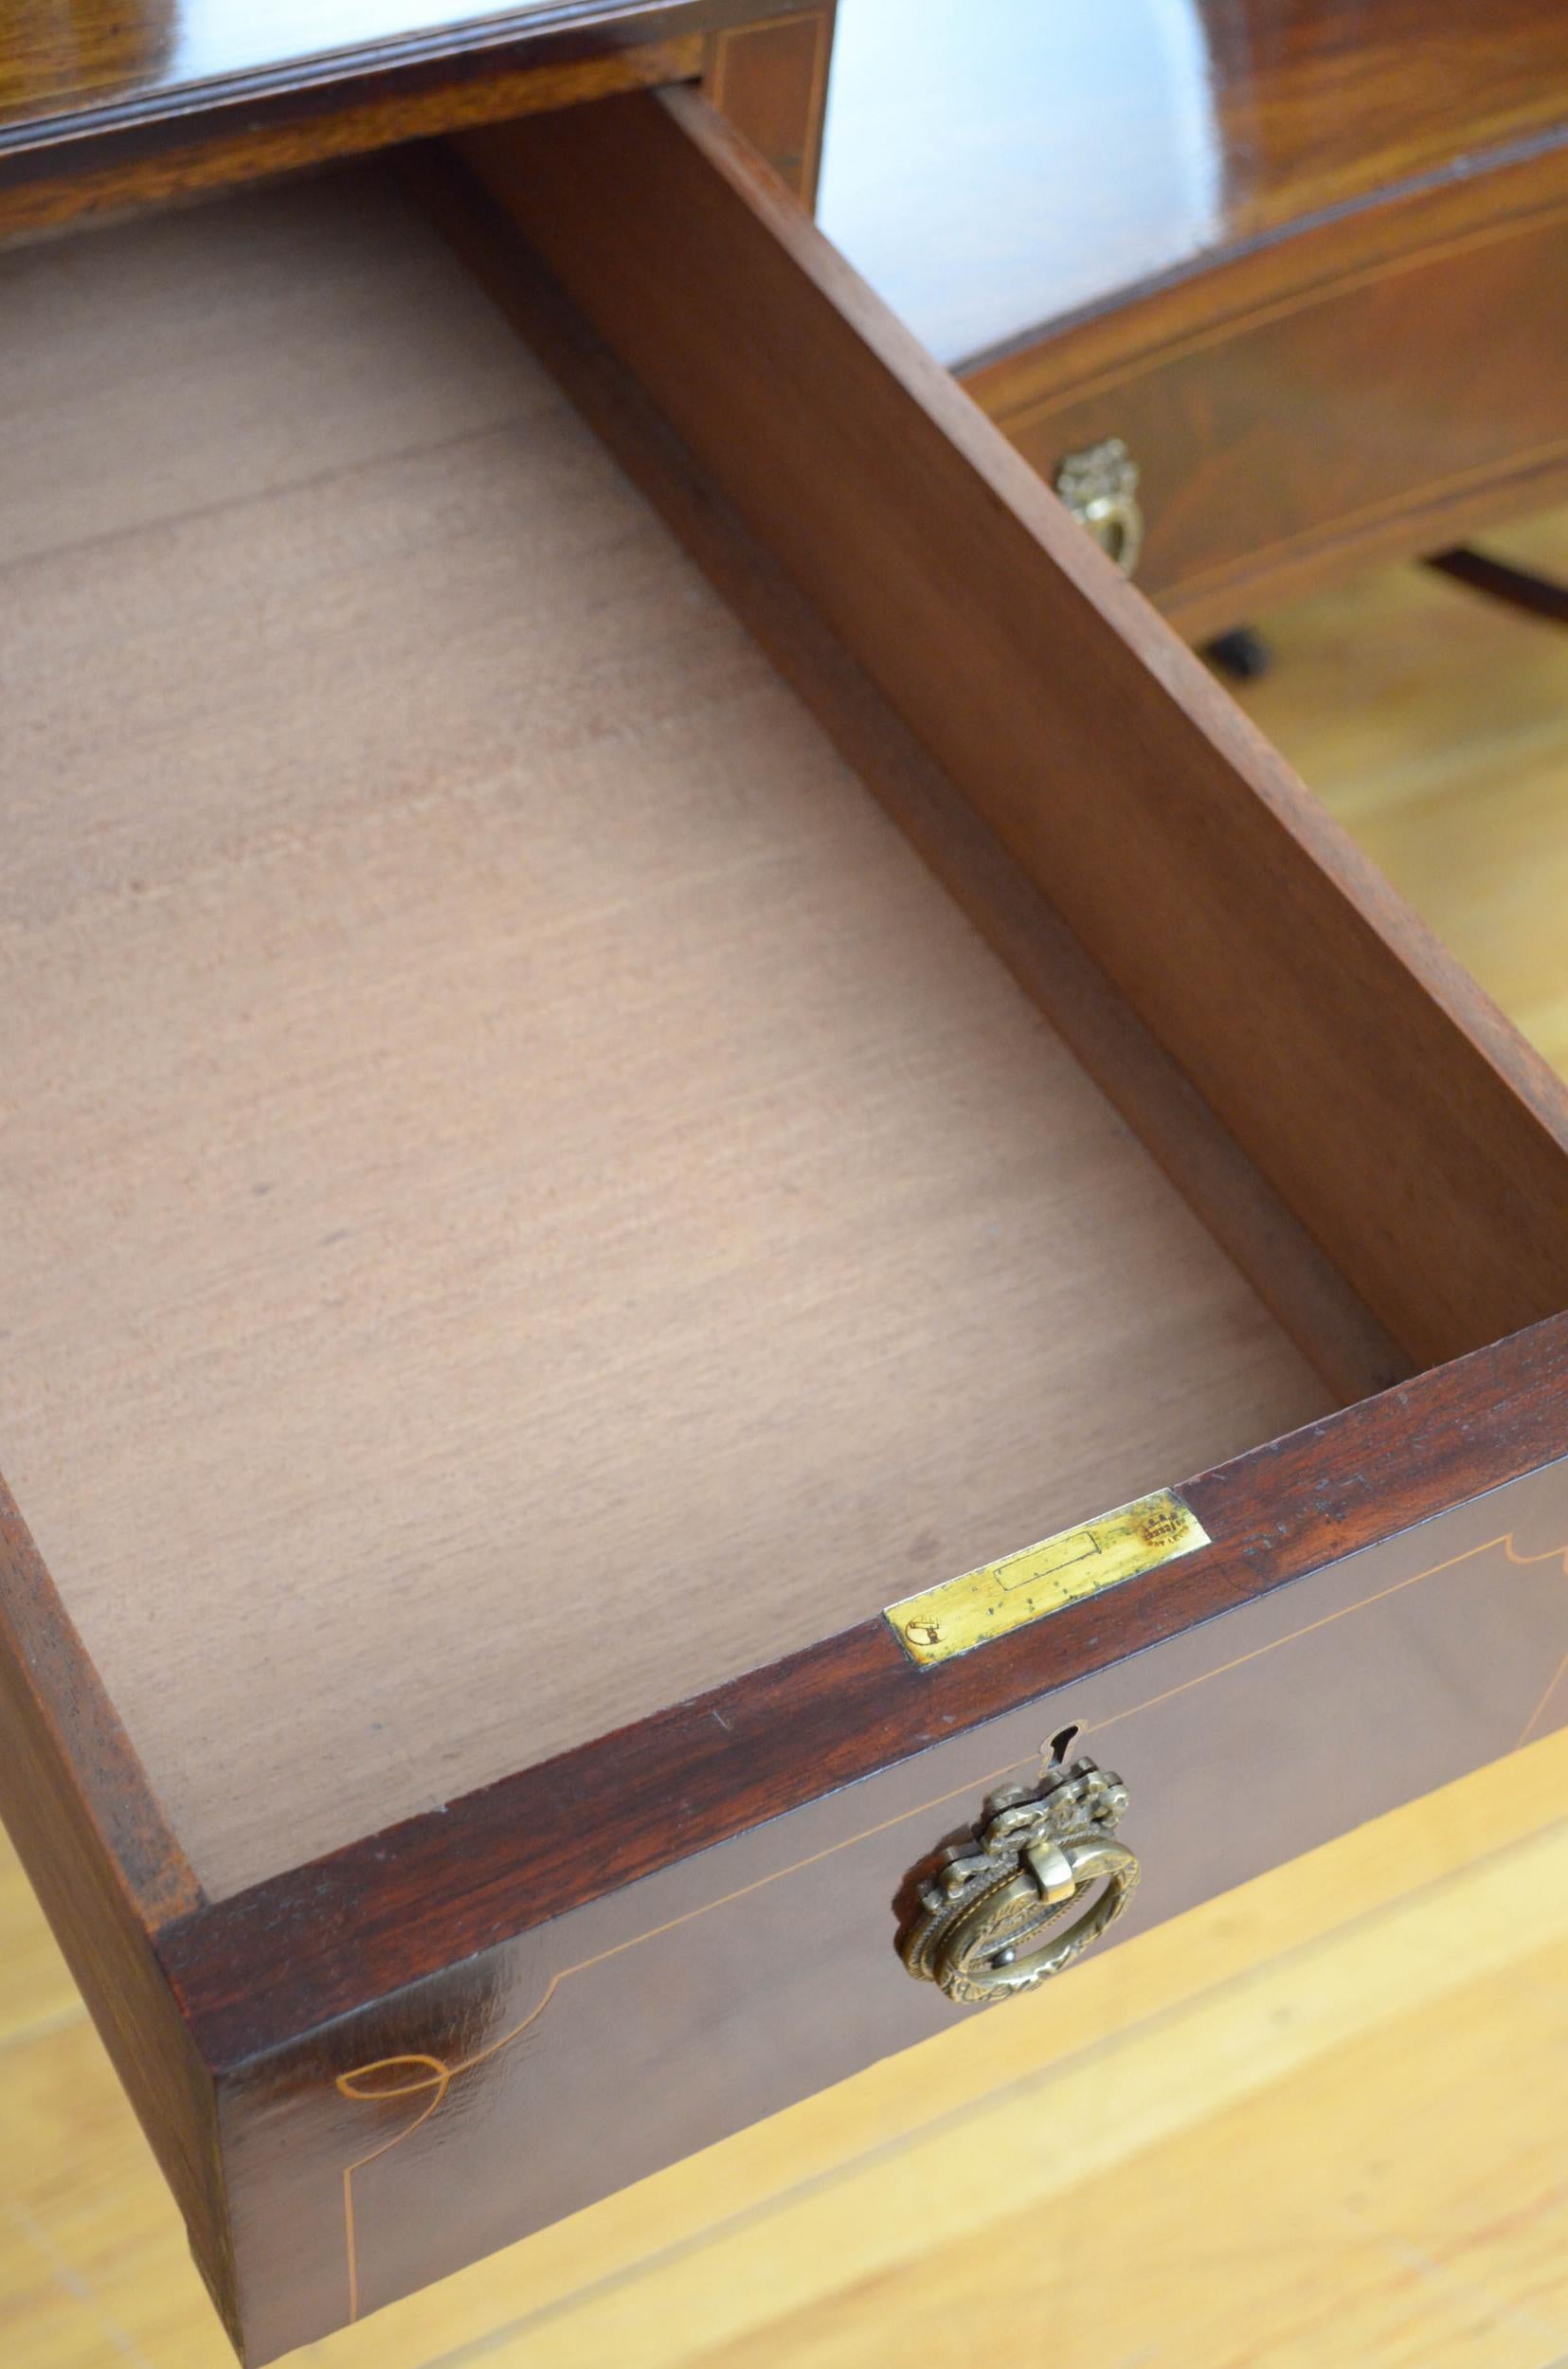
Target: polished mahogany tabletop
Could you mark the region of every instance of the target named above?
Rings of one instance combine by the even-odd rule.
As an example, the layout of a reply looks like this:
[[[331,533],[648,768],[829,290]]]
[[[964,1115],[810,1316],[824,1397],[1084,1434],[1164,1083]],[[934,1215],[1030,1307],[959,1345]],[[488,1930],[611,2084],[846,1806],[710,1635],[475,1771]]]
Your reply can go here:
[[[259,88],[280,73],[326,75],[387,44],[438,44],[462,27],[479,38],[502,36],[515,22],[568,13],[551,0],[9,0],[0,32],[0,135],[41,130],[100,111],[143,111],[183,103],[193,109],[224,88]]]
[[[7,0],[0,8],[0,234],[24,233],[94,210],[151,203],[451,130],[655,82],[696,79],[712,64],[714,41],[776,16],[776,0]]]
[[[957,366],[1027,340],[1039,330],[1352,207],[1568,137],[1568,6],[1554,0],[840,0],[818,208],[826,232],[944,360]]]
[[[0,156],[58,142],[89,145],[114,132],[191,123],[221,110],[265,105],[286,93],[373,82],[379,92],[459,61],[479,73],[504,68],[512,52],[630,46],[777,12],[767,0],[6,0],[0,10]]]
[[[959,366],[1029,340],[1036,332],[1325,216],[1568,136],[1568,7],[1560,0],[839,0],[819,206],[825,230],[944,360]],[[633,44],[788,12],[788,0],[10,0],[0,15],[0,161],[22,151],[87,152],[104,134],[147,132],[373,77],[380,91],[457,60],[468,75],[500,70],[511,49],[561,40]]]

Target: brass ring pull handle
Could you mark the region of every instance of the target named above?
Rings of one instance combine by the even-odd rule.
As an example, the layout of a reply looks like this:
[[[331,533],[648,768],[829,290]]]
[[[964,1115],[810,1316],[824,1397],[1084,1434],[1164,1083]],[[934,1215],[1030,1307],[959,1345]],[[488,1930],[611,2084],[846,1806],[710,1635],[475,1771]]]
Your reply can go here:
[[[1139,469],[1122,438],[1112,437],[1060,458],[1053,477],[1053,487],[1070,512],[1090,533],[1125,574],[1130,576],[1138,565],[1144,535],[1144,520],[1138,498]]]
[[[1053,1845],[1042,1867],[1032,1853],[1017,1874],[959,1914],[946,1936],[934,1961],[934,1978],[950,1998],[982,1999],[1033,1987],[1064,1969],[1093,1942],[1119,1914],[1139,1877],[1138,1861],[1127,1848],[1108,1838]],[[1033,1944],[1080,1894],[1090,1890],[1101,1877],[1107,1887],[1074,1921],[1044,1948]],[[1061,1890],[1043,1889],[1050,1876],[1059,1878]]]
[[[1036,1791],[1017,1785],[990,1798],[971,1848],[957,1845],[921,1892],[919,1908],[899,1946],[910,1973],[934,1981],[953,2000],[977,2004],[1034,1987],[1070,1965],[1122,1914],[1139,1880],[1139,1862],[1112,1832],[1128,1799],[1121,1780],[1084,1758],[1068,1769],[1052,1769]],[[1061,1930],[1059,1922],[1079,1902],[1081,1911]]]

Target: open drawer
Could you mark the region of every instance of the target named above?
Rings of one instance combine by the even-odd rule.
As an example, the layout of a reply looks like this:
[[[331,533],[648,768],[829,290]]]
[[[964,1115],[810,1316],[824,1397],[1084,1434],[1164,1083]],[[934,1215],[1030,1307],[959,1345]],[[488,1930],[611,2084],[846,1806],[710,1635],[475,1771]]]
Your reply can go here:
[[[4,1811],[181,2203],[215,2301],[248,2360],[265,2360],[927,2033],[981,1998],[1209,1895],[1568,1717],[1568,1116],[1559,1086],[1429,940],[969,400],[910,341],[699,99],[626,95],[486,131],[409,164],[290,185],[10,256],[7,398],[27,460],[4,494],[13,599],[0,936],[7,1037],[0,1449],[12,1488],[0,1563]]]

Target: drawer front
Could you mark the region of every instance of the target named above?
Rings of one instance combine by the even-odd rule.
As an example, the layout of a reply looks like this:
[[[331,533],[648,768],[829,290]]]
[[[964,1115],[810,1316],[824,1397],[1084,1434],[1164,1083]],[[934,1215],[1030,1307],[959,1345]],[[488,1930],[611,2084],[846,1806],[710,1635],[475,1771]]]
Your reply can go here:
[[[1122,1834],[1142,1863],[1142,1886],[1103,1948],[1531,1740],[1568,1719],[1568,1460],[1563,1460],[1072,1685],[858,1784],[497,1947],[233,2075],[219,2093],[250,2358],[262,2360],[360,2315],[972,2013],[907,1973],[895,1948],[912,1872],[974,1820],[992,1787],[1035,1776],[1051,1739],[1065,1727],[1130,1791]]]
[[[1304,236],[1289,266],[1302,283],[1102,372],[1018,405],[1015,390],[1044,365],[1040,348],[989,371],[976,391],[1027,460],[1053,483],[1069,458],[1120,437],[1136,463],[1144,533],[1136,579],[1176,624],[1195,635],[1223,629],[1284,594],[1385,553],[1433,550],[1499,507],[1547,499],[1568,471],[1568,213],[1559,210],[1524,226],[1501,226],[1323,283],[1322,238]]]

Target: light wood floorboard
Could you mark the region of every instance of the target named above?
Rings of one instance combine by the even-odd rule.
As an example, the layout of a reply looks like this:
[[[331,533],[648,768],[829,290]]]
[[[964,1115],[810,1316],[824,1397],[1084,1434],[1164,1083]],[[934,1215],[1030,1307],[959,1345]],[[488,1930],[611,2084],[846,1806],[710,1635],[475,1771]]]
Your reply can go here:
[[[1428,570],[1400,566],[1262,622],[1276,662],[1268,678],[1241,691],[1242,703],[1451,949],[1559,1070],[1568,1073],[1568,630],[1503,606]],[[1485,551],[1568,582],[1568,509],[1475,538]]]

